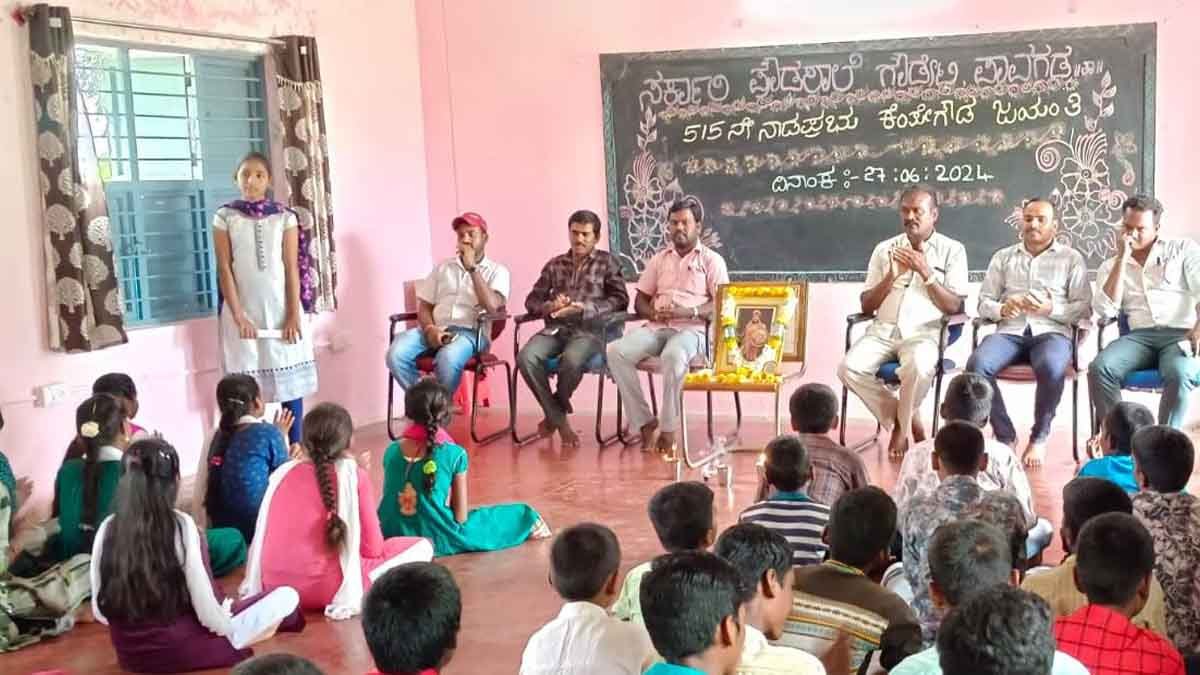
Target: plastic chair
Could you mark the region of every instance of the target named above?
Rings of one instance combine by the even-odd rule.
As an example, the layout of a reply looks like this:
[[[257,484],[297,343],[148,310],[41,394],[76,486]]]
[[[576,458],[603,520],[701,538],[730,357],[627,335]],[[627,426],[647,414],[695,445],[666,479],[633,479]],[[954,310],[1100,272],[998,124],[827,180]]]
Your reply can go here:
[[[935,386],[931,437],[938,429],[940,396],[944,375],[956,371],[959,365],[953,360],[945,357],[946,348],[954,343],[962,336],[963,328],[969,317],[963,313],[943,315],[940,322],[937,366],[935,372]],[[901,384],[898,373],[900,362],[896,360],[883,363],[876,372],[876,379],[882,382],[892,390],[897,390]],[[856,313],[847,316],[847,324],[844,349],[847,354],[853,343],[853,326],[875,319],[875,314]],[[845,446],[846,418],[849,390],[844,384],[842,390],[839,442]],[[855,446],[855,449],[861,449],[873,444],[882,427],[877,420],[876,435],[869,439],[865,439]]]
[[[503,309],[496,313],[480,312],[476,319],[477,345],[490,323],[490,341],[488,349],[477,353],[468,360],[463,371],[473,373],[471,409],[469,430],[472,440],[479,445],[486,445],[511,432],[515,423],[515,409],[513,405],[513,374],[511,364],[491,354],[490,347],[503,332],[509,316]],[[478,391],[479,379],[493,369],[501,366],[505,369],[505,389],[508,393],[509,415],[508,425],[481,438],[477,433]],[[387,428],[389,438],[397,441],[398,435],[394,428],[394,418],[393,409],[397,384],[393,376],[388,373]],[[402,312],[389,316],[389,346],[397,333],[397,326],[402,323],[412,323],[418,320],[417,312]],[[434,372],[434,356],[426,353],[417,359],[416,368],[425,375]]]
[[[649,356],[638,362],[636,370],[646,373],[652,413],[656,419],[658,415],[658,406],[654,375],[661,374],[661,361],[659,357]],[[706,327],[704,332],[705,346],[704,351],[694,357],[689,364],[689,371],[694,372],[712,367],[712,349],[711,340],[713,317],[705,317]],[[713,392],[706,392],[706,415],[707,435],[710,443],[715,442],[713,403]],[[738,438],[743,416],[739,392],[734,391],[733,396],[735,405],[736,423],[731,438]],[[627,435],[627,429],[619,429],[621,442],[627,446],[640,442],[640,435],[636,434]],[[620,406],[620,397],[617,402]],[[681,424],[686,422],[681,420]]]
[[[1080,371],[1078,363],[1078,348],[1091,328],[1090,320],[1084,319],[1072,325],[1072,339],[1071,362],[1065,376],[1072,381],[1072,450],[1074,462],[1079,463],[1078,439],[1078,408]],[[1032,366],[1026,361],[1008,366],[996,374],[995,378],[999,381],[1034,383],[1036,379]],[[972,343],[972,352],[978,347],[980,329],[997,326],[999,322],[980,317],[973,320]]]
[[[617,400],[616,430],[609,435],[604,435],[602,422],[604,406],[605,379],[611,379],[607,366],[606,351],[602,348],[586,362],[583,373],[596,375],[598,383],[597,405],[594,432],[595,439],[602,449],[622,439],[623,406],[619,394]],[[604,321],[603,342],[605,346],[623,333],[624,324],[631,316],[624,312],[617,312],[601,317]],[[542,317],[532,314],[521,314],[514,319],[514,363],[521,348],[520,333],[522,325],[537,321],[543,321]],[[510,435],[518,447],[548,436],[536,430],[523,435],[518,432],[515,421]],[[554,377],[557,373],[559,357],[549,358],[546,365],[547,373]],[[522,378],[514,377],[512,381],[513,390],[511,398],[514,408],[517,401],[516,387]]]
[[[1165,383],[1159,370],[1157,367],[1132,371],[1123,378],[1121,388],[1129,391],[1162,394]],[[1105,345],[1103,337],[1106,328],[1115,323],[1118,328],[1118,336],[1123,336],[1129,333],[1131,329],[1128,322],[1128,317],[1125,313],[1121,313],[1115,318],[1100,318],[1097,323],[1097,353],[1103,350]],[[1100,420],[1097,419],[1095,408],[1089,398],[1089,408],[1091,427],[1093,435],[1099,432]]]

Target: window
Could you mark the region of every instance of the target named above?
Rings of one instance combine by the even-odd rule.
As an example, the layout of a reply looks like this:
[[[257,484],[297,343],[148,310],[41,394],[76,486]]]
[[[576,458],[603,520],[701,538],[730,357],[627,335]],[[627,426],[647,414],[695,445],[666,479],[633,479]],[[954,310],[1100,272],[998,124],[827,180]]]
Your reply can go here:
[[[89,128],[105,184],[117,268],[129,326],[156,325],[215,313],[217,302],[216,264],[210,226],[216,209],[240,195],[232,179],[238,160],[250,150],[266,152],[267,122],[262,57],[196,52],[171,52],[101,43],[77,46],[75,69],[80,91],[80,137],[85,143]]]

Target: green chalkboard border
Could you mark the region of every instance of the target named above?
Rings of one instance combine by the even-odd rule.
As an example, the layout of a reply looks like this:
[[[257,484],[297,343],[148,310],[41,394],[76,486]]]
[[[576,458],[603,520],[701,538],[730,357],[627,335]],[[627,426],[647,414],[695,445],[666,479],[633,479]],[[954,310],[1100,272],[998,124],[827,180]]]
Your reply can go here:
[[[619,215],[619,190],[613,108],[613,80],[627,62],[649,60],[666,61],[722,57],[740,58],[773,55],[795,55],[888,49],[937,48],[975,45],[982,38],[1000,41],[1016,40],[1020,41],[1054,39],[1134,37],[1146,30],[1147,51],[1143,67],[1144,78],[1143,145],[1141,176],[1147,192],[1154,193],[1157,22],[1038,29],[1025,31],[983,33],[804,44],[599,54],[602,95],[602,105],[609,239],[610,251],[621,251],[624,238]],[[865,279],[866,271],[777,271],[730,272],[733,279],[805,280],[811,282],[860,282]],[[981,281],[985,270],[971,270],[971,281]],[[633,267],[626,265],[623,270],[628,278],[636,279]]]

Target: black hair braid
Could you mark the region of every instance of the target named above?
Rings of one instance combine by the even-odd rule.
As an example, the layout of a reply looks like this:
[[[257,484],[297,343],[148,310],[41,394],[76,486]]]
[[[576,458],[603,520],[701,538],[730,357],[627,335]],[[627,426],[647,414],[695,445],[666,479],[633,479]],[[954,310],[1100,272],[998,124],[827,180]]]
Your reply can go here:
[[[253,404],[260,394],[258,385],[253,377],[243,374],[235,374],[224,377],[218,384],[216,394],[220,417],[218,428],[211,441],[207,454],[208,469],[204,505],[211,518],[212,512],[210,504],[220,484],[221,468],[227,450],[241,418],[250,413]]]
[[[326,541],[330,548],[337,550],[344,544],[347,536],[347,523],[337,515],[338,500],[335,463],[349,445],[353,424],[348,412],[337,404],[323,403],[316,407],[306,415],[303,421],[303,442],[307,453],[313,464],[323,505],[326,511],[326,522],[325,531]]]

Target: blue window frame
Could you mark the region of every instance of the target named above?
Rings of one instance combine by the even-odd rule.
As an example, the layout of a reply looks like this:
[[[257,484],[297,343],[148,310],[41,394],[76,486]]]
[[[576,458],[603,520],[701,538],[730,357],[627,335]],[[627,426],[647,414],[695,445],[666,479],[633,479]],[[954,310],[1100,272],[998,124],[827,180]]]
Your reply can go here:
[[[267,152],[268,123],[263,64],[261,56],[148,48],[112,43],[88,43],[77,45],[75,68],[81,96],[80,137],[84,143],[89,130],[104,180],[117,267],[128,327],[151,326],[215,314],[217,304],[216,262],[210,229],[214,210],[240,195],[232,179],[239,159],[250,151]]]

